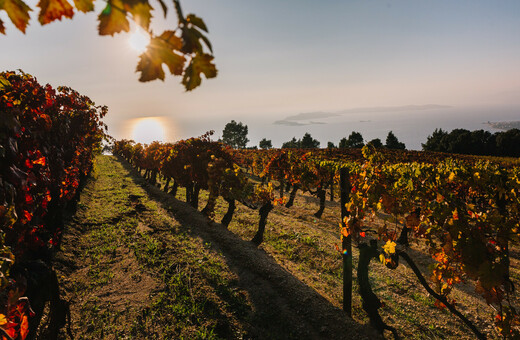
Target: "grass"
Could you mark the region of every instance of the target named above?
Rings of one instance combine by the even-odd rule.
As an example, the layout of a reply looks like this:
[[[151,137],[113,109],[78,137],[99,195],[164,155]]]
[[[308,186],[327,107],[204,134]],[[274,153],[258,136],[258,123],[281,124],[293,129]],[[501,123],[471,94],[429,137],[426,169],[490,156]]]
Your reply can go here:
[[[234,276],[221,256],[200,239],[189,235],[180,224],[159,208],[158,204],[150,200],[142,188],[132,180],[117,161],[110,157],[99,157],[97,161],[97,178],[89,183],[84,191],[78,204],[78,211],[69,228],[79,232],[72,236],[65,236],[62,256],[79,256],[80,267],[70,275],[62,274],[60,278],[70,299],[74,302],[73,313],[73,331],[78,339],[106,338],[123,339],[206,339],[229,338],[230,334],[247,334],[242,328],[246,314],[252,309],[245,293],[237,288]]]

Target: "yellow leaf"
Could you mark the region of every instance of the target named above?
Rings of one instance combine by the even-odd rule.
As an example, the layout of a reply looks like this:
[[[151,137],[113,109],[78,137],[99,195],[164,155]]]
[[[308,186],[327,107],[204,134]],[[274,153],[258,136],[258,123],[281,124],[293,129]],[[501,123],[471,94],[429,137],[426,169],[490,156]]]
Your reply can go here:
[[[4,0],[2,3],[0,0],[0,8],[6,11],[9,17],[12,22],[18,29],[24,33],[27,26],[30,18],[29,11],[32,11],[30,7],[26,5],[23,1],[19,0]],[[3,22],[2,25],[3,28]]]
[[[124,9],[123,0],[110,0],[107,4],[105,8],[102,12],[98,17],[99,23],[98,29],[100,35],[113,35],[122,31],[129,32],[129,23],[126,17],[126,12]]]
[[[379,257],[381,263],[385,264],[386,259],[384,255],[382,254],[380,254]]]
[[[86,13],[94,10],[94,5],[93,0],[74,0],[75,7],[80,11]]]
[[[455,178],[456,176],[454,172],[451,172],[448,178],[448,182],[452,182]]]
[[[390,255],[396,252],[395,251],[396,243],[390,240],[389,239],[383,247],[384,252],[389,255]]]

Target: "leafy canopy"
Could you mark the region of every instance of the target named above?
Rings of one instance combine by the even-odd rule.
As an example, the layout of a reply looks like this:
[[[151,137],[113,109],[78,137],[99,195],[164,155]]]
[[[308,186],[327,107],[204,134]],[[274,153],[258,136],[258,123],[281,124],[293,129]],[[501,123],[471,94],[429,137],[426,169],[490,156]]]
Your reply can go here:
[[[153,7],[148,0],[106,0],[106,6],[98,16],[98,30],[100,35],[112,35],[123,32],[129,32],[131,20],[150,35],[150,41],[145,52],[140,55],[136,70],[140,74],[139,81],[144,82],[159,79],[164,80],[165,74],[163,67],[165,64],[171,75],[182,76],[182,83],[188,92],[201,85],[202,73],[207,79],[216,77],[217,70],[213,61],[212,46],[205,34],[208,30],[206,25],[202,19],[193,14],[183,15],[179,0],[172,0],[178,21],[176,28],[155,34],[150,27]],[[42,26],[63,18],[72,19],[76,12],[94,12],[94,0],[73,0],[73,4],[66,0],[41,0],[35,7],[39,8],[38,20]],[[36,10],[21,0],[0,0],[0,12],[5,11],[10,20],[17,29],[24,33],[31,17],[30,13]],[[163,0],[157,0],[166,19],[168,8]],[[0,33],[6,34],[4,23],[0,18]]]
[[[229,123],[227,123],[223,131],[222,140],[223,143],[228,145],[234,148],[245,148],[249,140],[247,137],[248,131],[248,127],[240,122],[238,124],[234,119]]]

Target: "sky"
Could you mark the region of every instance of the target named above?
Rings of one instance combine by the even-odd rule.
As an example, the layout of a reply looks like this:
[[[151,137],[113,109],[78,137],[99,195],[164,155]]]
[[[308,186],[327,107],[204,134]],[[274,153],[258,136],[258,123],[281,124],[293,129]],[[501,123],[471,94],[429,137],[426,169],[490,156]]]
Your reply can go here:
[[[21,69],[37,77],[40,83],[70,86],[99,104],[108,106],[110,112],[105,119],[111,135],[117,138],[131,138],[145,142],[157,139],[172,141],[201,135],[215,129],[215,139],[220,136],[225,125],[233,119],[248,125],[250,145],[257,145],[261,137],[271,139],[274,146],[309,132],[325,146],[328,140],[336,143],[353,130],[361,131],[366,140],[378,137],[384,140],[390,128],[412,148],[420,148],[418,140],[426,140],[428,131],[434,132],[437,114],[447,119],[455,115],[480,124],[482,119],[489,120],[482,112],[491,112],[501,119],[520,120],[520,0],[446,0],[426,1],[326,0],[318,1],[296,0],[185,0],[181,2],[185,13],[194,13],[203,18],[208,26],[218,72],[217,78],[203,81],[202,86],[191,92],[185,92],[178,77],[170,76],[164,81],[140,83],[135,69],[140,53],[131,47],[127,33],[101,37],[97,35],[97,14],[103,9],[103,2],[96,3],[96,13],[78,14],[72,19],[41,26],[34,18],[24,35],[8,23],[6,36],[0,36],[0,64],[3,70]],[[151,26],[157,32],[177,26],[173,10],[164,21],[161,11],[156,11]],[[0,19],[9,22],[4,12],[0,13]],[[37,1],[30,0],[28,4],[34,8]],[[152,6],[159,9],[159,4],[151,0]]]

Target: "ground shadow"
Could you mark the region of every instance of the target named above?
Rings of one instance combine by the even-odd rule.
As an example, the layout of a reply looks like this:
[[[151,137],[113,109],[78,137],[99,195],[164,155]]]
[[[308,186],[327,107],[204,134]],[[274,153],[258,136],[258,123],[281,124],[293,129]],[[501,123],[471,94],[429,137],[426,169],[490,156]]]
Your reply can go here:
[[[210,221],[202,214],[186,203],[178,200],[144,180],[130,164],[123,159],[117,158],[131,175],[131,179],[145,190],[149,196],[175,217],[182,225],[183,230],[193,236],[201,237],[204,242],[210,243],[213,248],[224,256],[229,267],[238,277],[238,285],[248,293],[253,307],[247,318],[251,328],[248,333],[253,339],[372,339],[379,338],[376,332],[368,326],[362,325],[347,317],[342,310],[334,306],[326,299],[294,276],[278,263],[267,253],[223,227],[221,224]]]

